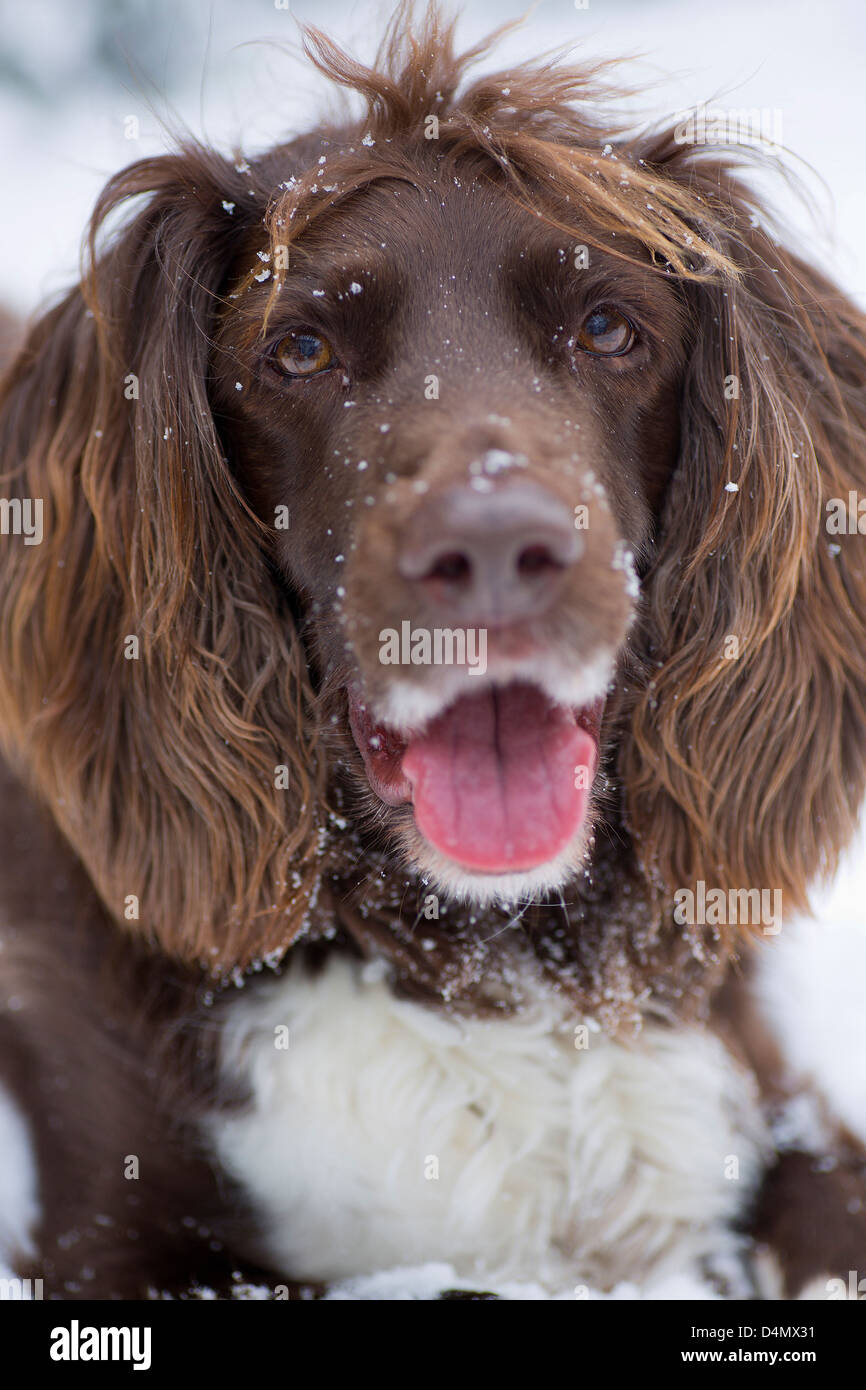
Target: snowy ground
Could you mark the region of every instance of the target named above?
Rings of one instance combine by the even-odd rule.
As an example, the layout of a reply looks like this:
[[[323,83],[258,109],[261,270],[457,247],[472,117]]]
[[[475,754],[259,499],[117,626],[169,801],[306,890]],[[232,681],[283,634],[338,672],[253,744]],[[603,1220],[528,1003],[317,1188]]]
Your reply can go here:
[[[74,278],[82,228],[107,175],[131,160],[166,148],[155,113],[168,111],[217,144],[254,149],[306,127],[321,109],[321,82],[291,53],[253,42],[262,38],[297,45],[295,18],[316,22],[369,56],[388,5],[362,0],[293,0],[290,11],[279,10],[273,0],[180,0],[161,9],[148,45],[150,64],[144,76],[131,72],[123,83],[87,69],[91,4],[70,7],[61,0],[0,1],[0,179],[7,195],[0,223],[0,302],[26,314]],[[811,0],[730,0],[726,5],[697,7],[692,0],[593,0],[582,10],[571,0],[542,0],[525,30],[504,41],[503,62],[555,45],[576,43],[588,57],[642,55],[628,73],[653,85],[646,109],[670,116],[702,101],[781,112],[784,144],[817,172],[801,169],[818,204],[815,224],[781,188],[776,200],[801,243],[866,306],[866,187],[861,146],[864,112],[862,64],[866,45],[866,9],[861,0],[826,0],[817,10]],[[775,1013],[796,1061],[820,1081],[849,1125],[866,1139],[866,1027],[861,1006],[866,965],[866,839],[864,830],[833,887],[817,896],[817,921],[788,927],[773,944]],[[459,1284],[444,1271],[429,1268],[345,1287],[342,1297],[425,1297],[434,1287]],[[467,0],[462,32],[468,42],[524,9],[524,0]],[[10,1171],[12,1149],[0,1144],[0,1235],[3,1203],[20,1191]],[[22,71],[37,75],[42,94],[36,97],[8,79],[10,54]],[[642,1290],[646,1297],[708,1296],[692,1284]],[[140,57],[121,29],[117,37],[135,67]],[[138,139],[127,139],[131,115],[138,119]],[[540,1297],[539,1291],[514,1289],[513,1298]]]

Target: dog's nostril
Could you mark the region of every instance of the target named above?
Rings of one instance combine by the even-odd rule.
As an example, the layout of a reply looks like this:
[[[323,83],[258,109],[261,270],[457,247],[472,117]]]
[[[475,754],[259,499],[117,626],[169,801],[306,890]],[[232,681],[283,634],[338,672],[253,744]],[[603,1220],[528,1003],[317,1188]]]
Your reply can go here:
[[[424,578],[431,580],[442,580],[451,583],[469,583],[472,576],[472,564],[465,554],[456,551],[447,553],[436,560]]]
[[[529,578],[552,571],[564,569],[563,563],[551,551],[546,545],[537,544],[527,547],[521,551],[517,559],[517,572],[523,577]]]

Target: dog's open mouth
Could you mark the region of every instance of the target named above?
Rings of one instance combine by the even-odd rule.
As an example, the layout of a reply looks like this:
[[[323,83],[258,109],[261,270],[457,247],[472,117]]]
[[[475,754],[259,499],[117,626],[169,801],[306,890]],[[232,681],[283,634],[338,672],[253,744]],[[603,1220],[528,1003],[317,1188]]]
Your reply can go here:
[[[584,825],[597,764],[599,728],[603,699],[579,709],[569,709],[553,702],[541,689],[523,682],[463,695],[414,735],[406,736],[373,721],[358,691],[349,694],[350,723],[372,789],[388,805],[412,804],[416,826],[430,844],[461,867],[481,873],[502,874],[531,870],[551,861],[571,844]]]

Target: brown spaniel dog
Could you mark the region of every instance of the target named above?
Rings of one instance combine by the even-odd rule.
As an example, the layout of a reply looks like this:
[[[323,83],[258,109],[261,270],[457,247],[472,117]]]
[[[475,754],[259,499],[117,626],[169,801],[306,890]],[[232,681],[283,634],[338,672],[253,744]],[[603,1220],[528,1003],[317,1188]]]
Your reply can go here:
[[[850,837],[866,783],[866,561],[856,502],[866,491],[866,321],[835,284],[782,246],[740,172],[750,156],[662,133],[624,135],[595,71],[540,62],[467,82],[450,26],[431,10],[417,26],[403,6],[374,71],[354,62],[314,29],[306,40],[317,67],[365,98],[367,113],[236,163],[193,143],[112,177],[95,209],[83,282],[37,321],[4,379],[0,404],[0,732],[6,761],[0,810],[0,1055],[19,1145],[29,1144],[35,1167],[5,1225],[9,1257],[60,1299],[235,1291],[241,1278],[282,1296],[403,1265],[443,1265],[442,1292],[531,1281],[550,1292],[696,1272],[730,1294],[797,1292],[866,1266],[864,1156],[821,1109],[796,1133],[802,1097],[754,1003],[748,947],[783,930]],[[827,526],[842,504],[853,526]]]

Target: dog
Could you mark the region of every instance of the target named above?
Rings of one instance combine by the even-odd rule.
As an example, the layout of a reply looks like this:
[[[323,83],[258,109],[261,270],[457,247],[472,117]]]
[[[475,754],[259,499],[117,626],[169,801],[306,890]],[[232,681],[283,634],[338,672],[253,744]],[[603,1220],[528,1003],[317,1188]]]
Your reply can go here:
[[[595,70],[542,61],[469,81],[466,70],[488,47],[459,54],[448,19],[401,6],[372,69],[311,28],[304,42],[317,68],[364,99],[366,111],[245,160],[190,143],[113,176],[95,207],[83,281],[33,325],[2,382],[3,529],[0,539],[0,736],[3,742],[0,1054],[15,1152],[31,1153],[3,1232],[10,1260],[55,1298],[307,1296],[400,1266],[445,1265],[441,1296],[479,1296],[527,1280],[548,1292],[697,1272],[729,1296],[798,1296],[865,1264],[865,1155],[787,1062],[761,1008],[753,968],[851,838],[866,784],[866,565],[860,533],[828,534],[827,508],[866,489],[866,321],[838,286],[783,246],[748,182],[751,153],[620,128]]]

